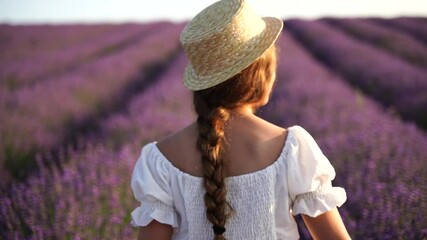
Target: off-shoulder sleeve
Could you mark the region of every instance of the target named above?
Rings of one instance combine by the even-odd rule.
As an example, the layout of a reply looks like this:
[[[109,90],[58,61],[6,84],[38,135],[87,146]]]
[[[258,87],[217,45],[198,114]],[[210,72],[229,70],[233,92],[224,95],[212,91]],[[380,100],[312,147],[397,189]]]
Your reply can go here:
[[[155,148],[154,143],[150,143],[143,148],[140,156],[137,161],[132,176],[131,185],[135,198],[142,204],[131,213],[132,222],[130,223],[134,226],[146,226],[154,219],[161,223],[168,224],[175,228],[179,226],[178,221],[177,214],[173,203],[173,199],[170,182],[170,177],[167,164]]]
[[[287,157],[288,171],[288,183],[289,193],[292,203],[292,215],[305,214],[314,217],[330,210],[335,207],[340,206],[346,201],[346,193],[344,189],[339,187],[333,187],[331,182],[335,177],[335,170],[321,150],[311,135],[303,128],[299,126],[295,126],[289,129],[290,145]]]

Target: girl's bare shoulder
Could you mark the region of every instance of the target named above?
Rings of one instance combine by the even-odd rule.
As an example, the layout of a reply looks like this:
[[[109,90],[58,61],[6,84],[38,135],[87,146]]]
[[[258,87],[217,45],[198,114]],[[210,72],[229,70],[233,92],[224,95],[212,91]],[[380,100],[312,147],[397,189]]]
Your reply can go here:
[[[197,150],[196,146],[198,133],[197,132],[197,127],[196,123],[192,123],[186,127],[164,138],[160,139],[157,143],[157,147],[162,153],[174,166],[183,171],[192,175],[202,175],[199,171],[201,168],[200,154]]]

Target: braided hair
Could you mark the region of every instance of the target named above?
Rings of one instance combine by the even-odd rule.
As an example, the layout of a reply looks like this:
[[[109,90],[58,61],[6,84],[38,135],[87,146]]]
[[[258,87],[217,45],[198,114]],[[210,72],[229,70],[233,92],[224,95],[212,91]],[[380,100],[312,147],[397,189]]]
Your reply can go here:
[[[224,235],[226,222],[233,215],[233,208],[226,199],[227,191],[225,182],[224,167],[224,151],[225,137],[224,128],[232,110],[249,103],[258,103],[265,95],[268,88],[273,80],[276,68],[276,49],[274,45],[249,66],[236,75],[224,82],[215,86],[204,90],[194,91],[193,95],[193,99],[195,110],[198,116],[197,119],[198,133],[197,148],[201,155],[203,170],[203,181],[205,190],[204,201],[207,209],[206,211],[207,219],[212,223],[215,236],[213,240],[221,240],[225,239]]]

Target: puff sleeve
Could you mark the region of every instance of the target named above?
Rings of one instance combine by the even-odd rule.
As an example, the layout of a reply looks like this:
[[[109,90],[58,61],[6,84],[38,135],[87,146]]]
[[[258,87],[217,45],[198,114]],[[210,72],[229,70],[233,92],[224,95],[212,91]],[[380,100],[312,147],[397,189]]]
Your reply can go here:
[[[299,126],[293,126],[290,142],[291,146],[288,152],[288,187],[292,205],[292,215],[303,214],[313,217],[319,216],[323,213],[328,211],[335,207],[340,206],[346,201],[346,193],[344,189],[339,187],[333,187],[331,182],[335,177],[335,170],[321,150],[311,135],[303,128]]]
[[[135,165],[131,181],[131,185],[135,198],[142,204],[131,213],[132,222],[130,223],[134,226],[146,226],[154,219],[161,223],[168,224],[175,228],[179,227],[177,214],[174,206],[171,186],[170,181],[170,177],[167,164],[163,161],[159,155],[154,149],[154,143],[145,145]]]

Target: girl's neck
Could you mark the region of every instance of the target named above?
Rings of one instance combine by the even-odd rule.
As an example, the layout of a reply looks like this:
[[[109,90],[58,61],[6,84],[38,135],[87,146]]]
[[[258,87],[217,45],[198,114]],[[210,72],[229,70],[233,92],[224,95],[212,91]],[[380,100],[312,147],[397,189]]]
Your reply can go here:
[[[242,106],[238,108],[232,110],[231,113],[232,115],[239,116],[253,116],[254,114],[254,110],[252,105],[248,104],[243,106]]]

